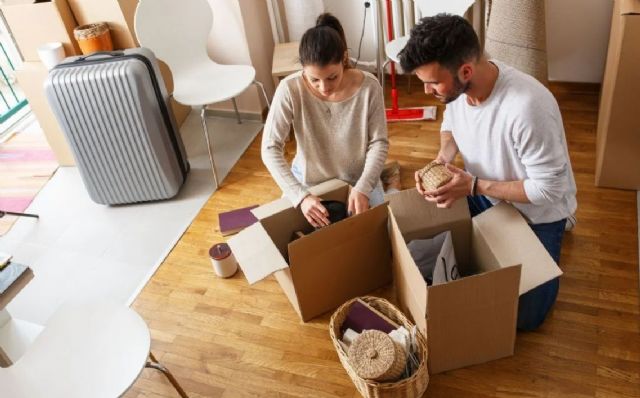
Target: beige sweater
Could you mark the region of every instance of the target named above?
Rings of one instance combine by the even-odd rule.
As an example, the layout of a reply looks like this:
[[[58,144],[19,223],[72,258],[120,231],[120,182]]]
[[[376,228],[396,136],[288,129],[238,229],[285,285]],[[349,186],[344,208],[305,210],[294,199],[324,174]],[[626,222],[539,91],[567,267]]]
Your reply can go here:
[[[335,178],[348,182],[358,191],[368,196],[376,186],[387,156],[388,144],[384,104],[382,88],[374,76],[366,72],[362,85],[352,97],[339,102],[324,101],[313,95],[304,84],[302,72],[297,72],[281,81],[275,93],[264,129],[262,143],[262,159],[278,185],[294,206],[298,206],[304,197],[308,195],[307,187]],[[293,164],[303,177],[301,183],[295,178],[284,157],[284,145],[292,125],[296,137],[297,149]]]

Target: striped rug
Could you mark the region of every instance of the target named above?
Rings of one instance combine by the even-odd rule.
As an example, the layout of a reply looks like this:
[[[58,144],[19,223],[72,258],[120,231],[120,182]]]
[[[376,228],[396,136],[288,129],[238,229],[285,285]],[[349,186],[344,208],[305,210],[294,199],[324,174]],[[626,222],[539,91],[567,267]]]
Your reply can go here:
[[[24,212],[32,201],[35,196],[54,173],[58,166],[57,162],[42,133],[30,132],[16,133],[0,144],[0,210],[16,212]],[[18,218],[8,215],[0,219],[0,236],[6,233]]]

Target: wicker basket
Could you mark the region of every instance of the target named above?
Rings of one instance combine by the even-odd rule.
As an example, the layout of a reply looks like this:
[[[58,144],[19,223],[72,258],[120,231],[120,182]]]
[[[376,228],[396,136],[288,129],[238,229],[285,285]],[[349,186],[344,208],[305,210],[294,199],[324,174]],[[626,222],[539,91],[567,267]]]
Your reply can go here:
[[[342,336],[341,327],[343,323],[351,305],[356,299],[352,299],[344,304],[335,311],[330,320],[330,335],[341,362],[360,393],[366,398],[421,398],[427,388],[429,380],[427,365],[427,343],[425,338],[421,333],[417,333],[418,358],[420,362],[418,369],[409,377],[393,382],[379,382],[362,378],[358,376],[355,370],[350,364],[348,355],[342,347],[340,340]],[[408,329],[412,328],[413,324],[394,306],[385,299],[369,296],[359,298],[394,321]]]
[[[451,180],[452,176],[444,164],[432,161],[423,168],[418,173],[422,181],[422,185],[426,192],[437,190],[437,189]]]

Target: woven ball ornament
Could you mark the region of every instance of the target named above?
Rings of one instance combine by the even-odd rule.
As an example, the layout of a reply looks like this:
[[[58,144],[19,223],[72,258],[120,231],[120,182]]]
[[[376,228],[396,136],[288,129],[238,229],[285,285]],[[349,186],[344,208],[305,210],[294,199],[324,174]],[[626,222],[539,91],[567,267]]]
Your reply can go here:
[[[406,355],[403,348],[398,344],[394,342],[388,334],[377,330],[365,330],[355,340],[349,348],[348,353],[349,361],[359,377],[366,379],[380,381],[390,381],[398,379],[405,369]]]
[[[437,189],[451,180],[453,176],[446,167],[445,164],[439,163],[435,161],[432,161],[419,171],[418,174],[421,180],[424,190],[428,192],[433,191]]]

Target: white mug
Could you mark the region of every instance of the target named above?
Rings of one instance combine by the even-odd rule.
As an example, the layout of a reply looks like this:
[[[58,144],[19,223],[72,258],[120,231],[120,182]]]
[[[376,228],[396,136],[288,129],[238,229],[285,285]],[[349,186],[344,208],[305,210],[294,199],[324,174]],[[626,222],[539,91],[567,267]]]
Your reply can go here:
[[[37,48],[37,52],[42,62],[49,71],[65,58],[65,52],[61,42],[50,42],[42,45]]]
[[[236,273],[238,266],[234,256],[229,247],[226,243],[219,243],[212,246],[209,251],[209,255],[215,272],[219,277],[226,278],[233,276]]]

